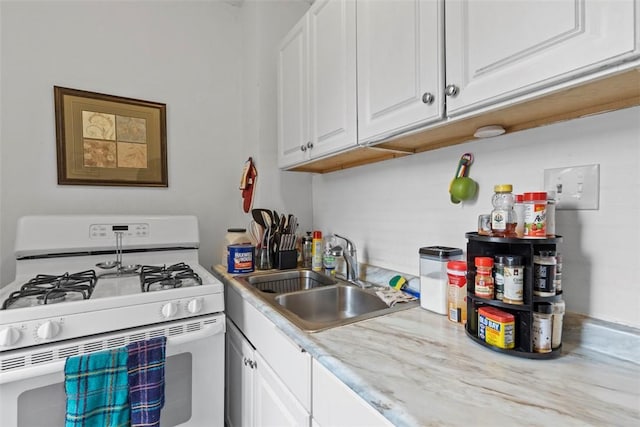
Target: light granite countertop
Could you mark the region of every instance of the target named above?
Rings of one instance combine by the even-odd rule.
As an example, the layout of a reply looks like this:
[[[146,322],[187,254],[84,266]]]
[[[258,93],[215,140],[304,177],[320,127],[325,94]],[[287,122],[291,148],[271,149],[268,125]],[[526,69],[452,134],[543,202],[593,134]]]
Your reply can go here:
[[[288,336],[394,424],[398,426],[445,425],[449,426],[514,425],[600,426],[605,425],[640,426],[640,364],[635,360],[625,360],[602,353],[571,339],[581,335],[574,330],[565,335],[561,357],[550,360],[530,360],[498,353],[473,342],[466,334],[463,327],[449,322],[447,318],[418,307],[312,334],[301,331],[259,298],[234,280],[222,266],[216,266],[213,272],[272,321]],[[633,329],[625,340],[627,347],[632,340],[630,352],[637,358],[638,333]]]

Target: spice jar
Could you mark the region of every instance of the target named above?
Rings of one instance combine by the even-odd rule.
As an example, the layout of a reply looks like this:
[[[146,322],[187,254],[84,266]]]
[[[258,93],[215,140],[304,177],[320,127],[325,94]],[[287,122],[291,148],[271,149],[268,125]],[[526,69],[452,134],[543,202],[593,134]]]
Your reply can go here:
[[[475,295],[481,298],[493,299],[494,295],[494,284],[492,272],[494,262],[491,257],[476,257],[475,259],[476,273],[474,287],[474,291]]]
[[[512,304],[523,304],[524,272],[524,267],[522,264],[522,257],[513,255],[504,255],[504,262],[503,270],[504,280],[504,292],[503,301]]]
[[[494,194],[492,198],[492,203],[494,207],[491,213],[491,235],[497,237],[515,237],[516,219],[514,208],[515,199],[512,193],[513,188],[511,184],[494,185]]]
[[[524,200],[523,194],[515,194],[515,200],[514,209],[516,217],[516,229],[515,227],[516,237],[520,238],[524,237],[525,209]]]
[[[547,196],[546,192],[529,192],[524,194],[525,216],[524,233],[524,237],[529,238],[546,238],[547,234],[546,227],[546,218]]]
[[[547,353],[552,351],[552,309],[551,304],[543,303],[535,304],[533,315],[532,339],[534,352],[543,353]]]
[[[556,231],[555,219],[556,203],[555,196],[556,198],[556,191],[547,191],[546,221],[546,233],[547,237],[555,237]]]
[[[449,320],[458,323],[466,323],[467,319],[467,305],[466,300],[467,286],[466,275],[467,265],[465,261],[449,261],[447,264],[448,288],[448,316]]]
[[[535,254],[534,255],[534,278],[533,291],[535,296],[554,296],[556,293],[555,283],[556,269],[556,263],[555,252],[542,250]]]
[[[552,304],[552,348],[555,349],[561,346],[562,340],[562,333],[563,317],[565,313],[565,303],[561,298]]]
[[[504,260],[507,255],[496,255],[494,258],[494,291],[495,299],[499,300],[503,300],[504,294]]]

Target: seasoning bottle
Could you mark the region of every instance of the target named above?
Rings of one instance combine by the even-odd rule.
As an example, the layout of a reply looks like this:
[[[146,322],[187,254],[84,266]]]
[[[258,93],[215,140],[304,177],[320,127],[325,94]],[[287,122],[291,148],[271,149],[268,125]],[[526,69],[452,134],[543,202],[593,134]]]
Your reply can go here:
[[[514,208],[515,199],[512,193],[513,188],[511,184],[494,185],[494,194],[492,198],[492,203],[494,208],[491,213],[491,235],[497,237],[515,237],[516,219]]]
[[[474,291],[475,295],[481,298],[493,299],[494,295],[494,283],[492,273],[494,262],[491,257],[476,257],[475,259],[476,273],[474,287]]]
[[[555,199],[556,195],[556,191],[547,191],[546,202],[547,200],[546,211],[546,233],[547,237],[555,237],[556,233],[555,213],[556,211],[556,201]]]
[[[312,268],[312,251],[313,239],[310,232],[306,232],[307,235],[302,237],[302,257],[303,255],[302,264],[303,268]]]
[[[524,267],[522,264],[522,257],[514,255],[504,255],[504,262],[503,272],[504,276],[504,292],[503,301],[512,304],[523,304],[524,272]]]
[[[534,254],[534,276],[533,293],[537,296],[554,296],[556,293],[555,285],[556,265],[555,251],[550,251],[542,250]]]
[[[503,300],[504,296],[504,260],[507,255],[496,255],[494,258],[494,289],[495,299],[499,300]]]
[[[322,262],[323,254],[323,246],[322,231],[313,231],[312,250],[312,270],[320,272],[323,266]]]
[[[556,264],[555,281],[554,279],[555,284],[556,294],[562,294],[562,270],[563,260],[562,256],[560,252],[556,252]]]
[[[515,200],[514,209],[516,217],[516,226],[515,231],[518,238],[524,237],[525,210],[524,199],[523,194],[515,194]]]
[[[561,298],[552,304],[552,349],[555,349],[561,346],[562,340],[562,332],[563,318],[565,311],[565,303]]]
[[[467,286],[466,275],[467,265],[465,261],[457,260],[447,262],[448,290],[448,319],[453,322],[466,324],[467,318],[467,305],[466,300]]]
[[[524,238],[546,238],[547,234],[546,227],[546,218],[547,196],[546,192],[528,192],[524,194],[525,215],[524,234]]]
[[[533,318],[532,335],[533,348],[534,352],[543,353],[547,353],[552,351],[552,308],[551,304],[543,303],[539,303],[534,306]]]

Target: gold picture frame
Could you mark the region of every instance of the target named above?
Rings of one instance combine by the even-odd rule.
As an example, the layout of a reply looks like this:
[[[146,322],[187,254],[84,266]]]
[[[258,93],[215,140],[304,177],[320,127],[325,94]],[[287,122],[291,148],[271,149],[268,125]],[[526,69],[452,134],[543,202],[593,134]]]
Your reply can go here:
[[[168,187],[166,143],[166,104],[152,102],[54,86],[57,151],[58,185],[138,186],[161,187]]]

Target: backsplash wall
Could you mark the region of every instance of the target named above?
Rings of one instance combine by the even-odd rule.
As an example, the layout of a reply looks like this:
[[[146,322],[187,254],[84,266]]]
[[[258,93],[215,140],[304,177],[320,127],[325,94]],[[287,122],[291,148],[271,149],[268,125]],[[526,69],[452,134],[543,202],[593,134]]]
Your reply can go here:
[[[441,245],[466,248],[465,231],[475,231],[479,213],[490,213],[493,185],[501,183],[512,183],[515,193],[543,190],[544,169],[589,164],[600,164],[600,210],[563,210],[557,212],[557,233],[565,237],[561,249],[564,257],[563,282],[567,310],[634,327],[640,327],[640,282],[635,267],[640,264],[640,228],[636,226],[640,213],[638,190],[640,186],[640,107],[637,107],[473,142],[328,174],[313,176],[313,201],[314,227],[326,233],[344,234],[356,242],[359,261],[413,275],[419,275],[418,250],[421,246]],[[469,175],[480,184],[477,200],[459,205],[451,204],[447,190],[461,155],[466,152],[473,153],[475,160]]]

